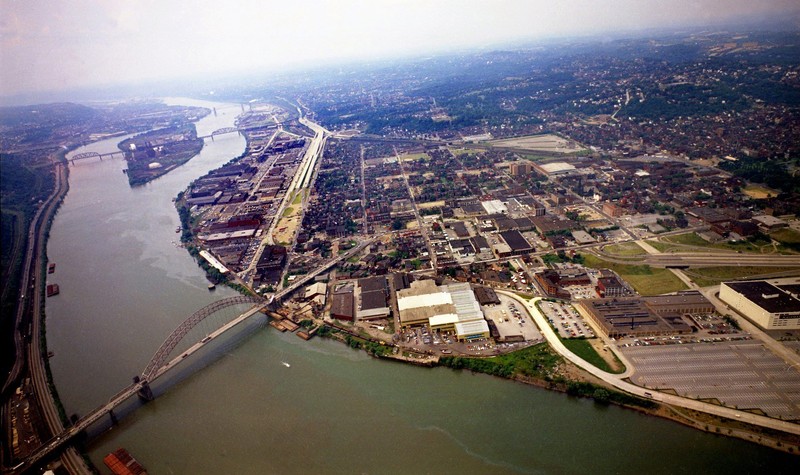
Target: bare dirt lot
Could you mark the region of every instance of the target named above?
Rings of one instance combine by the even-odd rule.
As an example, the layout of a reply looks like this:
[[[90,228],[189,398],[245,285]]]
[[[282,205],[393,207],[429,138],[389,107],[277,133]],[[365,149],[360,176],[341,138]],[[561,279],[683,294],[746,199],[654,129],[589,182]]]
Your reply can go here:
[[[498,147],[515,148],[522,150],[564,153],[572,153],[586,150],[576,142],[553,134],[540,135],[527,136],[509,139],[496,140],[489,142],[490,145]]]

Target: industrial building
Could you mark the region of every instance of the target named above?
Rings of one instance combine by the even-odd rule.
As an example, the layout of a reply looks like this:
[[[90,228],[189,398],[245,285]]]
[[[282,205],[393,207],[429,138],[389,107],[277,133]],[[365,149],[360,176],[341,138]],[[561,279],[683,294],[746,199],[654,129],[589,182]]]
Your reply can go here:
[[[535,250],[533,246],[525,239],[519,231],[514,230],[510,230],[499,233],[503,240],[509,247],[509,255],[520,255],[527,254]]]
[[[719,296],[721,300],[746,317],[764,329],[770,330],[774,329],[793,330],[800,329],[800,279],[795,278],[765,281],[727,282],[721,284]]]
[[[359,304],[356,314],[358,320],[365,320],[382,319],[387,318],[390,314],[390,309],[388,303],[388,284],[385,276],[375,276],[377,277],[364,278],[358,280],[358,300]]]
[[[609,337],[613,338],[672,335],[690,333],[692,328],[682,320],[679,315],[663,316],[652,310],[644,299],[636,298],[628,299],[594,299],[581,301],[579,305],[583,307],[588,315]]]
[[[397,292],[397,302],[401,324],[404,328],[415,326],[427,325],[434,331],[453,332],[459,341],[465,341],[489,337],[490,331],[479,304],[469,284],[461,283],[437,286],[434,280],[413,281],[409,288]]]
[[[332,297],[332,304],[330,313],[332,318],[341,320],[354,321],[355,315],[355,307],[354,290],[352,285],[348,285],[335,291]]]
[[[673,294],[647,297],[645,299],[648,306],[655,312],[659,314],[704,314],[711,313],[715,311],[713,304],[698,291],[681,291]]]
[[[541,173],[547,176],[555,176],[566,175],[575,172],[576,168],[575,166],[563,161],[561,162],[552,162],[544,164],[533,164],[534,168]]]

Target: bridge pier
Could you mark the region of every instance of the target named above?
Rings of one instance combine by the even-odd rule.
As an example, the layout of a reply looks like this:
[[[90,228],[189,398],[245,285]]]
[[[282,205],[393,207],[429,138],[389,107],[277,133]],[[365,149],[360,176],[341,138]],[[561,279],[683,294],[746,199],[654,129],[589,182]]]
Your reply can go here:
[[[141,388],[137,392],[138,397],[144,402],[148,402],[154,400],[154,396],[148,382],[141,380],[139,376],[135,376],[132,381],[136,384],[141,383]]]
[[[113,410],[113,409],[109,411],[109,415],[111,420],[112,426],[114,426],[118,425],[118,419]]]

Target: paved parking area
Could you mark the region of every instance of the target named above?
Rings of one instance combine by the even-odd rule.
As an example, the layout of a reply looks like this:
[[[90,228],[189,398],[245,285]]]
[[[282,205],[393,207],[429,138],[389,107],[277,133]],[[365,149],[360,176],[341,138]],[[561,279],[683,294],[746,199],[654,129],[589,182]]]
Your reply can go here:
[[[526,308],[509,297],[502,295],[498,295],[502,304],[490,306],[483,306],[482,308],[487,319],[492,320],[496,326],[501,336],[501,340],[511,339],[513,341],[520,337],[526,341],[542,341],[543,338],[538,328]]]
[[[571,338],[580,337],[593,338],[595,334],[591,327],[580,315],[572,305],[558,302],[549,302],[543,300],[538,304],[544,315],[551,323],[562,338]]]
[[[719,343],[706,343],[660,346],[633,346],[621,349],[624,354],[634,365],[635,371],[631,379],[635,384],[656,389],[674,389],[679,395],[700,399],[715,398],[729,406],[745,409],[759,408],[769,416],[792,420],[800,420],[800,372],[783,361],[755,340]]]

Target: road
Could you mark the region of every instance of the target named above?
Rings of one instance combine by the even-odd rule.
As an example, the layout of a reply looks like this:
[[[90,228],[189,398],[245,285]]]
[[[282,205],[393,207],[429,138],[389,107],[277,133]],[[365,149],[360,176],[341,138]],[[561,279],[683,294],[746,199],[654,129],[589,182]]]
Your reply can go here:
[[[527,308],[552,348],[563,357],[594,376],[622,391],[644,398],[663,403],[699,411],[743,422],[800,436],[800,424],[784,421],[707,403],[679,396],[664,393],[634,385],[622,380],[620,376],[603,371],[588,363],[567,349],[557,336],[545,318],[539,311],[535,304],[542,299],[537,297],[529,301],[523,299],[512,292],[497,290],[497,292],[515,299]]]
[[[435,273],[437,268],[437,258],[434,246],[432,244],[426,228],[421,217],[415,198],[414,194],[409,184],[408,177],[405,171],[402,160],[395,146],[393,148],[394,152],[397,159],[398,165],[411,202],[413,211],[418,224],[418,228],[425,242],[428,251],[433,272]]]
[[[680,266],[684,265],[693,267],[716,266],[759,266],[782,267],[800,267],[800,259],[795,255],[768,255],[709,252],[702,253],[670,253],[648,254],[643,262],[658,267],[675,266]]]
[[[49,433],[42,436],[43,439],[63,431],[64,427],[48,384],[41,339],[43,299],[42,287],[45,283],[43,258],[46,242],[45,235],[48,221],[52,218],[59,203],[67,191],[66,164],[54,161],[55,179],[54,191],[38,209],[30,225],[22,275],[22,293],[16,316],[15,336],[16,359],[11,372],[4,385],[3,394],[10,390],[19,379],[26,364],[42,417]],[[71,447],[61,455],[61,462],[73,473],[91,473],[78,452]],[[25,314],[30,315],[30,342],[26,347],[20,327],[25,327]]]

